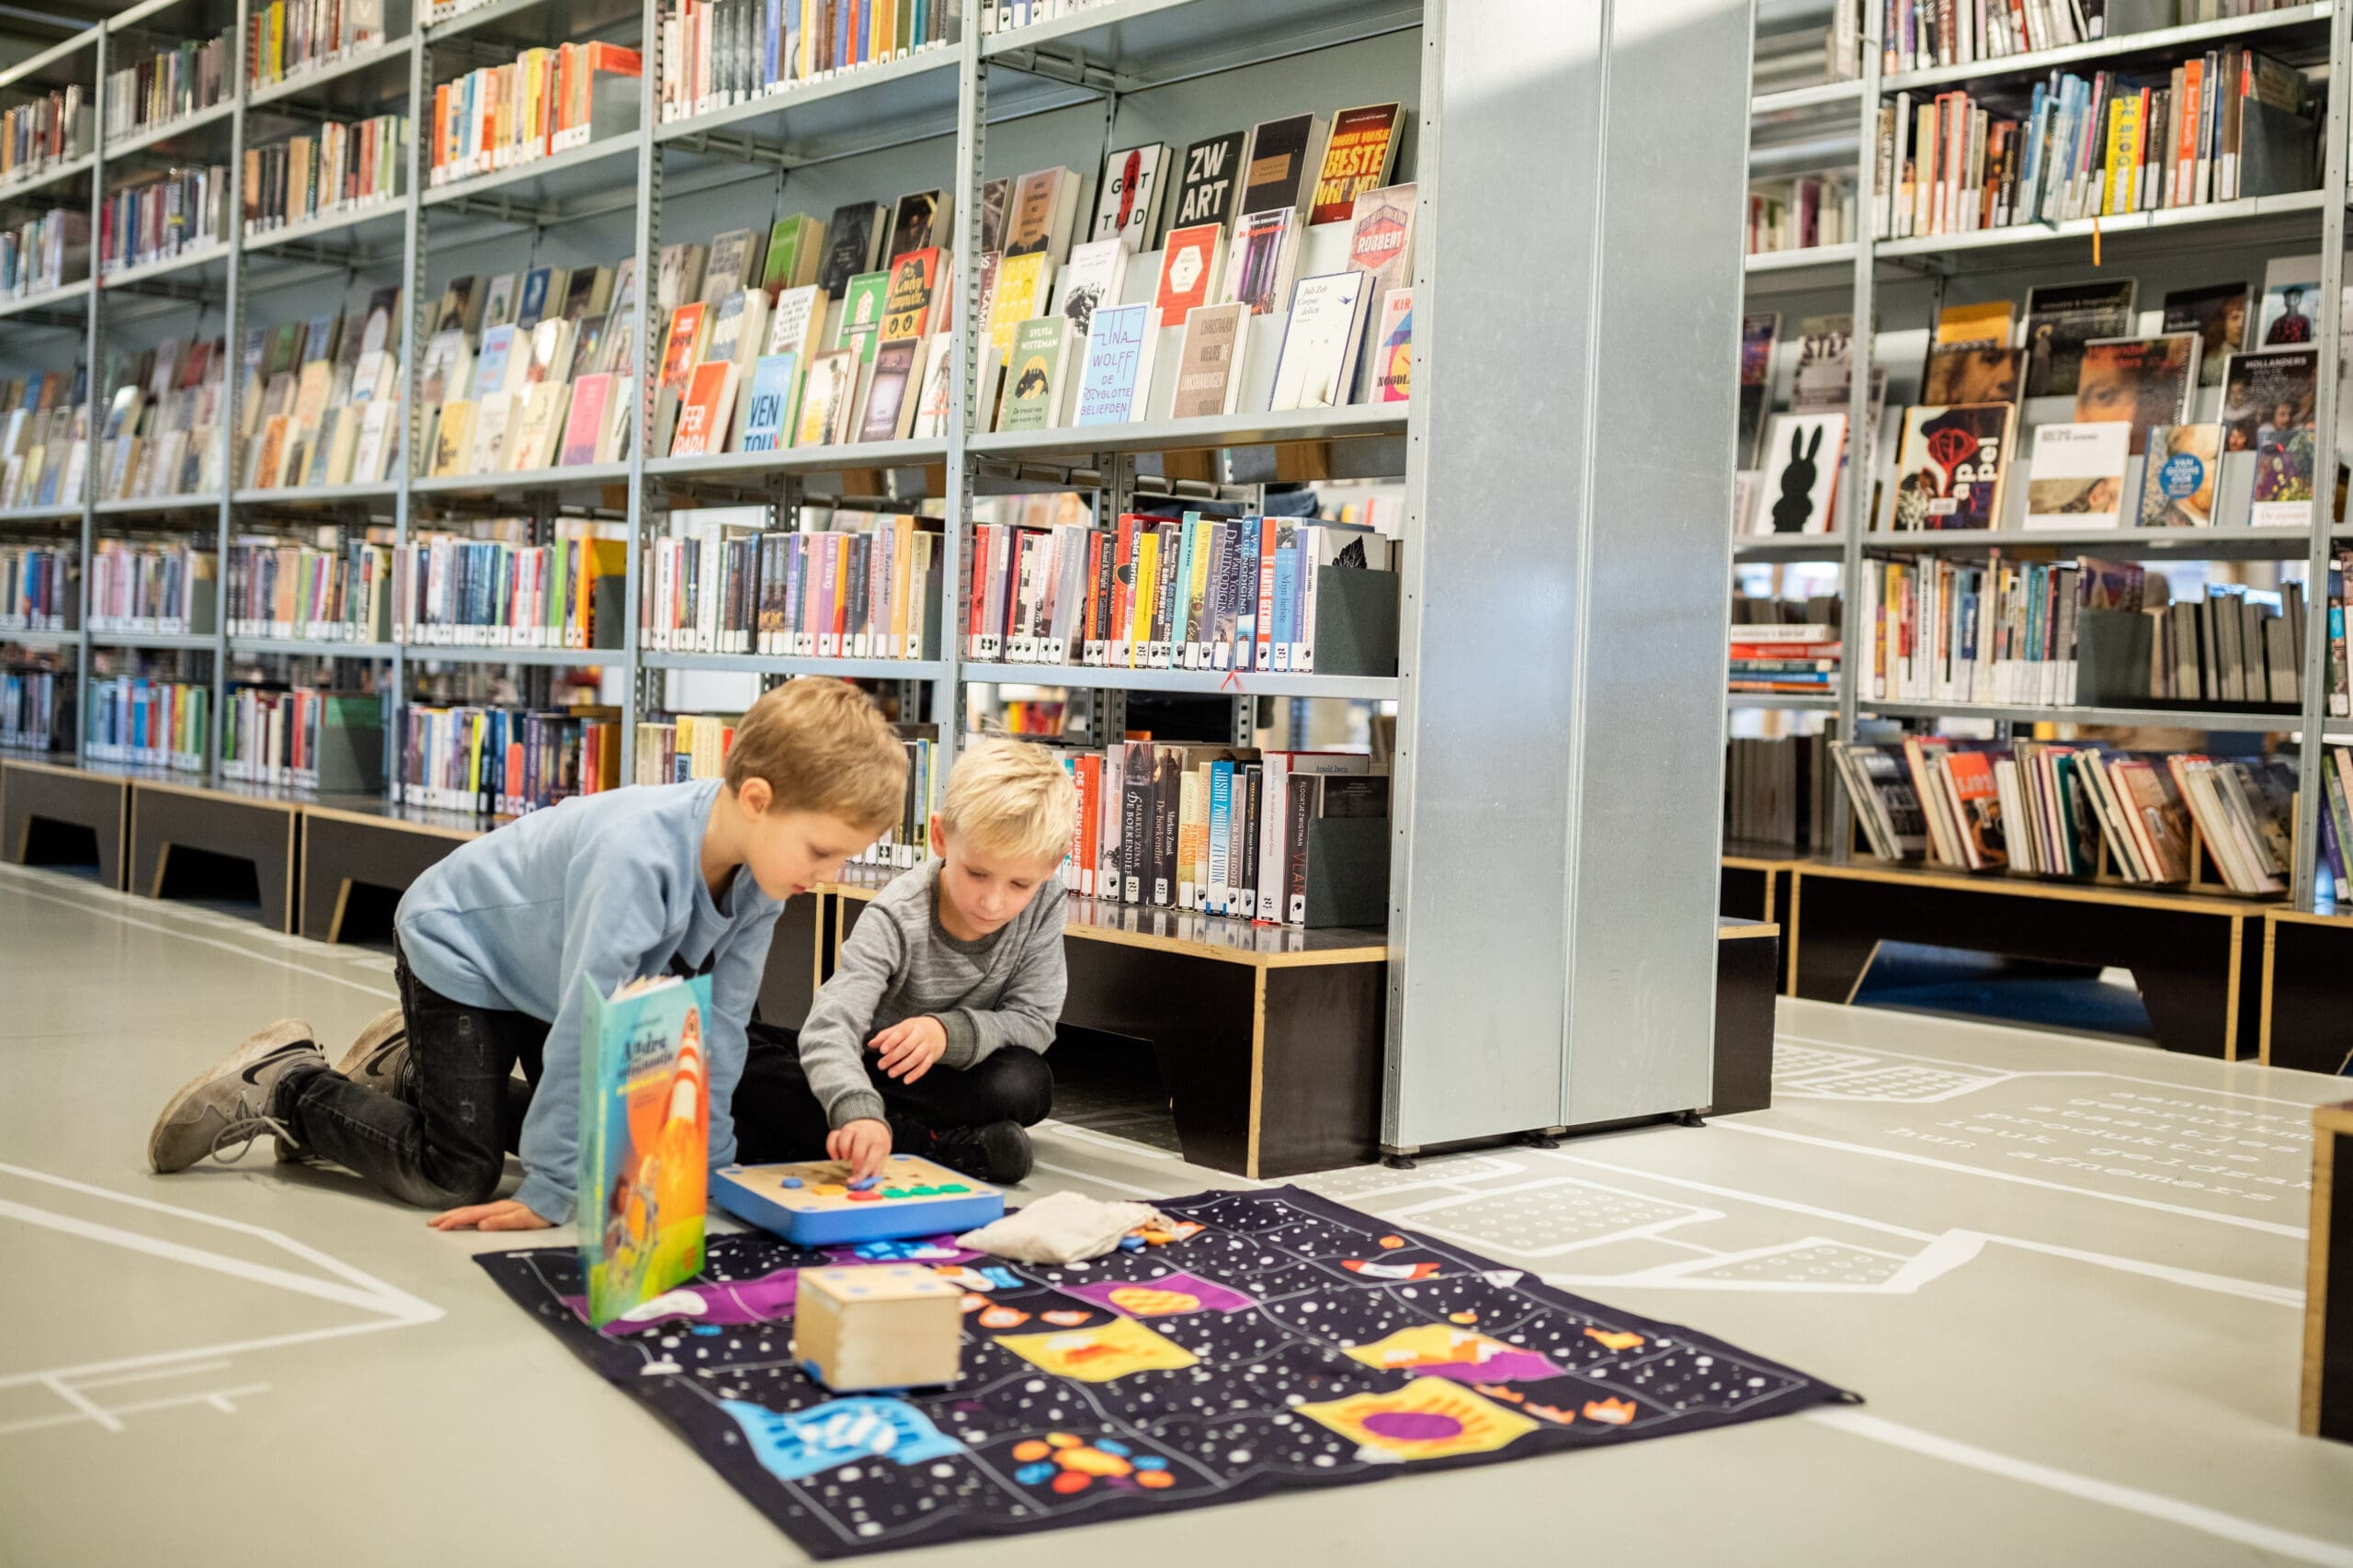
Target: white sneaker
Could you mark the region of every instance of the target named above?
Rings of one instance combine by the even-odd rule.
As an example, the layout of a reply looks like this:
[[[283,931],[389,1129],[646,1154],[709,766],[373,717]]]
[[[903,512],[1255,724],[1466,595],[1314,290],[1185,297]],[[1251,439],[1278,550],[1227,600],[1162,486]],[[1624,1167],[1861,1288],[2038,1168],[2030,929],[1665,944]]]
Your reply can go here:
[[[397,1006],[381,1012],[368,1024],[335,1069],[341,1076],[376,1092],[397,1096],[409,1057],[403,1010]]]
[[[151,1132],[149,1158],[154,1171],[166,1174],[186,1169],[207,1156],[241,1159],[255,1139],[268,1133],[277,1136],[280,1159],[294,1157],[296,1148],[285,1124],[269,1114],[273,1091],[289,1069],[307,1064],[326,1065],[307,1021],[286,1017],[253,1036],[222,1061],[185,1085],[168,1102]],[[235,1142],[236,1153],[222,1157],[223,1147]]]

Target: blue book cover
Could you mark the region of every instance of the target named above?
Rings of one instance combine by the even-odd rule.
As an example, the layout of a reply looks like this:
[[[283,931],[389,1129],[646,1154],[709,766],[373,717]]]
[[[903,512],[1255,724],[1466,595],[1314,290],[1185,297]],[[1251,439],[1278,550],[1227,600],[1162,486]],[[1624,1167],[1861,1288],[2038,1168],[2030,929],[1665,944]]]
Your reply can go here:
[[[1245,516],[1237,519],[1237,529],[1235,588],[1237,604],[1232,668],[1244,672],[1253,667],[1256,637],[1260,534],[1265,523],[1264,517]]]
[[[1290,644],[1297,639],[1298,606],[1295,601],[1299,586],[1299,553],[1296,525],[1287,520],[1277,522],[1272,637],[1271,650],[1276,669],[1289,669]]]
[[[1230,760],[1211,763],[1209,824],[1210,834],[1208,901],[1205,907],[1210,914],[1225,914],[1230,895],[1232,806],[1233,765]]]
[[[794,396],[799,381],[798,353],[790,351],[760,358],[756,365],[741,450],[747,452],[774,451],[785,447],[792,422]]]
[[[532,268],[525,274],[519,295],[516,325],[519,331],[529,332],[545,316],[551,282],[551,267],[540,267]]]
[[[1142,401],[1148,392],[1152,306],[1141,303],[1107,309],[1097,307],[1089,321],[1075,424],[1082,426],[1131,423],[1140,416]]]
[[[510,361],[517,328],[510,324],[490,328],[483,333],[472,394],[478,406],[485,397],[506,392]]]
[[[626,983],[608,1000],[585,979],[577,1190],[578,1234],[591,1323],[599,1326],[696,1275],[702,1268],[709,1170],[709,1094],[705,1053],[711,981],[706,976],[666,976]]]

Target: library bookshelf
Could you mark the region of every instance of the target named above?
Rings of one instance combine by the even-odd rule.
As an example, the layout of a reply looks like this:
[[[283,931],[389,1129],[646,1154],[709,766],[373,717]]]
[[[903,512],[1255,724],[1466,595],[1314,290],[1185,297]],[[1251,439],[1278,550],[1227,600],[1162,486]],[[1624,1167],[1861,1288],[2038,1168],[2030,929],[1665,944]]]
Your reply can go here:
[[[2184,282],[2201,267],[2214,278],[2241,277],[2268,256],[2318,250],[2321,261],[2314,474],[2338,472],[2336,347],[2341,343],[2347,177],[2346,74],[2353,6],[2316,0],[2245,16],[2191,21],[1961,64],[1888,70],[1877,4],[1860,5],[1859,72],[1850,80],[1790,83],[1790,73],[1762,74],[1751,104],[1753,172],[1852,168],[1855,230],[1838,244],[1749,255],[1745,265],[1750,309],[1852,314],[1854,343],[1898,383],[1908,347],[1890,348],[1889,338],[1934,322],[1944,304],[2022,296],[2029,284],[2155,271]],[[2179,1000],[2160,998],[2147,976],[2175,938],[2137,955],[2127,934],[2142,916],[2201,922],[2209,994],[2198,999],[2199,1027],[2158,1026],[2167,1044],[2228,1055],[2270,1053],[2274,984],[2259,957],[2278,948],[2280,973],[2320,944],[2353,930],[2353,912],[2317,898],[2325,746],[2302,743],[2353,727],[2328,715],[2328,585],[2333,549],[2353,536],[2316,502],[2304,527],[1888,532],[1877,512],[1895,476],[1865,375],[1855,375],[1847,405],[1848,467],[1828,532],[1756,537],[1736,522],[1733,553],[1740,564],[1836,563],[1843,599],[1874,564],[1887,560],[2066,559],[2079,553],[2137,562],[2272,562],[2301,569],[2309,594],[2297,705],[2262,711],[2195,705],[2029,707],[1875,699],[1861,687],[1865,630],[1858,614],[1843,616],[1841,665],[1831,692],[1794,702],[1732,694],[1727,710],[1794,705],[1827,714],[1837,736],[1856,736],[1859,721],[1892,720],[1922,733],[1948,720],[1984,720],[1997,735],[2070,737],[2106,729],[2168,729],[2292,749],[2297,771],[2291,885],[2268,898],[2190,887],[2163,888],[1960,872],[1875,861],[1862,848],[1840,790],[1828,844],[1805,851],[1730,845],[1723,860],[1725,897],[1761,913],[1768,897],[1788,912],[1788,989],[1807,995],[1849,992],[1870,955],[1845,954],[1834,964],[1797,908],[1836,881],[1898,891],[1915,938],[2029,958],[2070,958],[2077,933],[2038,915],[1985,926],[1988,908],[2040,902],[2107,934],[2085,939],[2141,976],[2154,1015]],[[1873,221],[1881,108],[1906,92],[1915,106],[1946,89],[2002,91],[2065,69],[2154,72],[2188,54],[2235,43],[2306,70],[2321,99],[2316,188],[2197,206],[1893,239]],[[1824,6],[1781,7],[1758,34],[1759,59],[1819,44]],[[2010,456],[2010,483],[2024,480],[2024,432]],[[1890,385],[1887,407],[1925,400]]]

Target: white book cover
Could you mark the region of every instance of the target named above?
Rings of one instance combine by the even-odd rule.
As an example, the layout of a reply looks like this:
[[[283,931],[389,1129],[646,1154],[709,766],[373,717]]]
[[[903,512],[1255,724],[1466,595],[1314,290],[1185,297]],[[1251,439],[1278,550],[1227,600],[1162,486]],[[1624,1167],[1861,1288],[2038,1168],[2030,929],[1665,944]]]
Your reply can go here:
[[[807,366],[824,340],[830,300],[822,287],[811,285],[779,291],[769,322],[765,352],[770,354],[796,353],[801,365]]]
[[[1093,241],[1120,240],[1128,249],[1139,254],[1154,249],[1155,221],[1163,203],[1163,182],[1171,159],[1168,145],[1156,142],[1111,152],[1106,156],[1097,190],[1097,204],[1091,236]]]
[[[1083,336],[1091,331],[1091,320],[1096,310],[1120,304],[1131,252],[1122,239],[1112,236],[1073,247],[1068,263],[1062,268],[1056,286],[1055,311],[1070,319],[1075,335]]]
[[[1344,405],[1349,399],[1371,281],[1369,274],[1350,271],[1302,278],[1294,289],[1269,405],[1270,412]]]
[[[2122,489],[2131,432],[2129,423],[2047,424],[2036,429],[2029,477],[2025,528],[2031,529],[2118,527],[2122,510]]]

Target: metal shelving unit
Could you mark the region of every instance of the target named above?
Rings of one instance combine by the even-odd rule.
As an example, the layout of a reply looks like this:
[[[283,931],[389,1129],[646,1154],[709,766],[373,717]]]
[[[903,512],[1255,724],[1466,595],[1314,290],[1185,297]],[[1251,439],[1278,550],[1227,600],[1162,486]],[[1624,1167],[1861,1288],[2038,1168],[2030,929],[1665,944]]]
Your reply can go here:
[[[2273,242],[2307,249],[2317,237],[2323,258],[2318,342],[2340,342],[2347,186],[2346,74],[2353,6],[2321,0],[2277,11],[2137,32],[1966,64],[1883,73],[1878,6],[1866,5],[1861,77],[1753,97],[1752,138],[1756,120],[1852,104],[1858,238],[1854,243],[1746,257],[1751,294],[1833,290],[1843,275],[1849,283],[1859,369],[1877,339],[1877,290],[1882,280],[2041,265],[2064,245],[2113,247],[2114,262],[2163,250]],[[2023,82],[2060,68],[2125,69],[2238,40],[2260,48],[2292,47],[2316,59],[2312,74],[2325,94],[2321,183],[2314,190],[2141,213],[1900,239],[1880,238],[1872,222],[1878,111],[1887,97],[1983,82]],[[1856,374],[1848,411],[1847,472],[1864,480],[1840,484],[1833,533],[1792,540],[1737,537],[1734,555],[1744,561],[1839,560],[1848,591],[1870,560],[1891,554],[1933,555],[2082,551],[2136,559],[2302,561],[2308,584],[2325,597],[2332,543],[2353,539],[2353,529],[2334,528],[2322,502],[2306,528],[1987,530],[1890,534],[1854,515],[1880,473],[1869,416],[1869,374]],[[2322,733],[2326,699],[2327,606],[2309,608],[2300,710],[2265,714],[2185,709],[2026,708],[1872,699],[1859,694],[1862,629],[1848,616],[1837,698],[1819,710],[1836,712],[1838,733],[1854,734],[1857,717],[1983,719],[2018,723],[2167,726],[2304,736]],[[2314,892],[2321,748],[2306,745],[2301,749],[2293,904],[2309,908]],[[2336,380],[2325,347],[2315,416],[2315,489],[2327,497],[2339,460],[2336,437]],[[1844,794],[1836,802],[1834,859],[1852,857]],[[1791,706],[1733,695],[1731,706]]]

